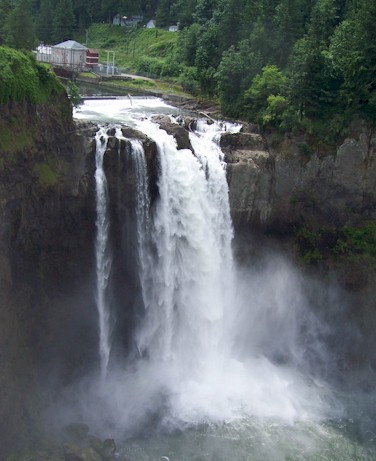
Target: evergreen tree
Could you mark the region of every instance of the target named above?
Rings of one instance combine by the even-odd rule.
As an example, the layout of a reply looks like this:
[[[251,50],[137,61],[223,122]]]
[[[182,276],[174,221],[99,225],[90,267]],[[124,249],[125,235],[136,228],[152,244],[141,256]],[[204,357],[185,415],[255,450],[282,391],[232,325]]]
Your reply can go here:
[[[31,12],[31,2],[28,0],[18,0],[13,10],[8,15],[4,30],[6,34],[5,40],[5,44],[11,47],[23,50],[31,50],[36,46],[37,42]]]
[[[275,35],[275,41],[273,45],[275,57],[280,67],[284,67],[287,63],[288,58],[294,45],[298,39],[302,38],[305,32],[305,23],[306,19],[305,14],[306,0],[282,0],[275,9],[274,22],[276,30]]]
[[[245,90],[248,89],[254,76],[261,71],[262,63],[261,57],[252,51],[250,43],[247,39],[238,44],[238,48],[231,46],[229,50],[223,53],[222,59],[218,69],[218,89],[222,110],[228,115],[233,116],[237,116],[244,113],[244,107],[243,95]]]
[[[213,95],[217,86],[217,68],[220,62],[221,56],[219,41],[219,31],[218,24],[212,21],[207,24],[206,27],[202,27],[198,37],[195,64],[197,68],[197,74],[203,91],[209,95]]]
[[[6,27],[9,15],[14,8],[14,2],[11,0],[0,0],[0,45],[5,44],[7,34]]]
[[[173,5],[171,9],[171,18],[174,22],[179,24],[179,29],[181,30],[193,24],[194,20],[194,13],[196,6],[197,0],[177,0]]]
[[[148,19],[155,18],[155,16],[157,8],[159,1],[157,0],[141,0],[140,3],[141,10],[143,15],[144,15],[144,18]]]
[[[67,40],[72,39],[75,26],[75,17],[73,11],[72,4],[72,0],[58,0],[54,13],[53,24],[53,39],[55,42],[59,42]]]
[[[245,0],[229,0],[225,5],[223,13],[220,20],[220,27],[221,31],[220,38],[221,46],[222,50],[227,50],[231,45],[235,45],[242,39],[241,18],[244,7]]]
[[[341,96],[346,106],[350,107],[354,110],[358,109],[376,121],[376,30],[375,26],[376,16],[376,3],[372,0],[360,0],[352,3],[348,13],[348,19],[344,20],[336,30],[331,40],[330,53],[336,71],[341,73],[344,80],[341,90]]]
[[[53,7],[52,0],[41,0],[40,9],[37,17],[36,26],[37,35],[39,40],[45,43],[51,43],[53,38]]]
[[[178,46],[180,51],[181,59],[183,63],[189,66],[194,66],[195,64],[196,55],[198,40],[201,31],[201,27],[196,22],[189,27],[182,30],[179,36]]]
[[[171,18],[170,11],[172,4],[172,0],[160,0],[159,5],[156,12],[156,22],[158,27],[162,28],[171,25]]]
[[[219,0],[197,0],[196,8],[194,18],[195,16],[195,22],[199,23],[199,24],[203,25],[212,19],[218,5]]]

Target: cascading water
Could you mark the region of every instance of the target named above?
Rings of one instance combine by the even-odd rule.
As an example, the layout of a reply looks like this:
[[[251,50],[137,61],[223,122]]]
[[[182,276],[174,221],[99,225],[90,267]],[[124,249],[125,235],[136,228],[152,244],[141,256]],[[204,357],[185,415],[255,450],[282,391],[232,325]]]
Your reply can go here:
[[[146,301],[147,311],[145,321],[138,332],[136,340],[140,350],[147,352],[149,366],[159,367],[164,377],[165,387],[187,385],[194,378],[206,374],[209,366],[225,347],[223,334],[232,264],[230,248],[232,234],[229,216],[218,208],[219,203],[226,202],[227,187],[212,188],[205,176],[205,166],[188,150],[177,151],[173,138],[150,122],[142,122],[143,130],[157,141],[161,168],[159,183],[160,198],[154,214],[153,233],[156,256],[152,262],[150,285],[145,291],[148,295]],[[222,184],[225,184],[224,172],[217,157],[217,165],[222,171]],[[218,242],[223,242],[223,247],[218,246]]]
[[[340,418],[343,410],[329,388],[306,371],[304,362],[309,357],[324,362],[329,355],[319,341],[323,328],[307,302],[307,283],[303,276],[282,258],[272,255],[264,265],[242,272],[234,264],[231,248],[233,233],[230,217],[224,159],[217,142],[219,132],[239,128],[199,121],[196,132],[189,134],[194,153],[187,149],[177,150],[175,140],[144,115],[148,101],[134,98],[132,108],[127,100],[101,103],[95,116],[95,103],[88,104],[89,111],[81,116],[99,121],[102,107],[111,121],[130,123],[157,142],[159,161],[158,199],[152,204],[149,196],[147,168],[142,145],[137,141],[129,141],[136,181],[136,204],[138,267],[144,310],[134,335],[137,356],[110,369],[104,386],[85,387],[80,414],[98,432],[124,440],[124,455],[131,460],[151,461],[167,455],[174,461],[230,461],[279,461],[331,459],[339,461],[372,460],[375,452],[355,441],[351,423]],[[98,279],[105,307],[107,283],[111,267],[107,244],[108,224],[107,211],[97,205],[98,217],[97,265]],[[107,311],[102,319],[108,328],[103,328],[103,370],[107,369],[110,350],[109,343],[110,325]],[[170,112],[170,107],[151,99],[151,111]],[[101,163],[97,163],[97,182],[106,185]],[[97,200],[104,199],[106,190],[97,187]],[[97,135],[97,155],[104,144]]]
[[[136,342],[142,356],[147,357],[138,363],[139,377],[153,376],[151,394],[163,399],[168,408],[164,417],[164,423],[169,425],[236,420],[250,414],[275,416],[287,420],[304,419],[307,413],[318,411],[320,404],[318,396],[303,383],[299,375],[278,368],[263,357],[248,357],[247,364],[238,359],[236,339],[237,318],[231,245],[232,231],[228,200],[228,192],[222,153],[215,138],[220,130],[218,126],[207,129],[205,124],[199,124],[197,132],[190,135],[195,155],[189,150],[178,150],[172,137],[149,121],[141,121],[137,126],[157,142],[161,169],[159,183],[160,199],[155,209],[152,233],[155,247],[155,256],[151,261],[150,276],[143,292],[147,293],[145,318],[136,335]]]
[[[95,251],[96,249],[96,274],[97,278],[96,287],[96,300],[98,313],[99,335],[99,345],[100,367],[102,381],[106,377],[110,354],[110,329],[110,314],[108,302],[108,285],[111,269],[111,264],[112,258],[108,246],[109,230],[108,197],[107,182],[103,167],[103,159],[107,144],[108,137],[106,128],[101,127],[96,135],[96,169],[95,173],[96,189],[96,209],[97,213],[96,226],[97,229]]]

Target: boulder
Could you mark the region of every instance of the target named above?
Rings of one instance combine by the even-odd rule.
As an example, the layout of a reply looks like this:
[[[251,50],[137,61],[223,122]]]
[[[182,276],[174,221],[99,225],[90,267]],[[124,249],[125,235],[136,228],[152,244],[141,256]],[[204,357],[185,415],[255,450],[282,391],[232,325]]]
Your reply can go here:
[[[74,443],[81,443],[87,440],[87,439],[89,432],[89,428],[86,424],[80,423],[72,423],[65,427],[64,431],[67,435],[70,441]]]
[[[157,116],[153,117],[153,121],[158,124],[161,128],[174,137],[176,141],[178,150],[185,149],[190,149],[193,153],[193,148],[190,141],[188,131],[182,126],[176,123],[171,122],[170,118],[167,116]]]
[[[103,461],[103,459],[98,452],[91,447],[81,448],[74,446],[64,446],[64,461]]]

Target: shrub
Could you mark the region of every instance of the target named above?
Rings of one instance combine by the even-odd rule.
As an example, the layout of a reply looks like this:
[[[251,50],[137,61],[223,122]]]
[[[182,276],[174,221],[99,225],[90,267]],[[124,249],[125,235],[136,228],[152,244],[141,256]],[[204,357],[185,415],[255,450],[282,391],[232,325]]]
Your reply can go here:
[[[0,105],[12,101],[22,101],[27,100],[33,103],[47,102],[52,93],[62,93],[64,88],[57,78],[55,74],[51,72],[48,66],[37,63],[32,55],[4,47],[0,47]]]

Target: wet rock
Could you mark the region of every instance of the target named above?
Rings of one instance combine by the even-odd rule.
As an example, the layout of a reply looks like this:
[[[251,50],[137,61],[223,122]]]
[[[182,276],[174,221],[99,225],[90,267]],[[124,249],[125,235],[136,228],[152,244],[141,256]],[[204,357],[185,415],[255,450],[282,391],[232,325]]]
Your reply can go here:
[[[116,451],[116,445],[114,439],[105,439],[102,445],[101,454],[104,460],[110,460],[114,455]]]
[[[187,130],[182,126],[176,123],[171,122],[170,118],[167,116],[156,116],[158,117],[153,117],[153,121],[158,124],[164,130],[175,138],[177,145],[178,150],[183,149],[190,149],[193,153],[193,149],[189,138],[189,134]]]
[[[95,450],[96,452],[100,453],[102,449],[103,445],[103,441],[98,437],[91,435],[89,435],[88,438],[88,442],[89,446]]]
[[[103,461],[103,459],[98,452],[93,449],[92,447],[80,448],[73,446],[66,446],[64,450],[64,461]]]
[[[232,158],[236,159],[236,153],[240,151],[268,151],[267,145],[265,141],[260,134],[252,133],[241,133],[226,133],[221,136],[220,144],[222,149],[231,163],[235,163]]]
[[[74,443],[79,443],[87,440],[88,435],[89,431],[89,426],[85,424],[81,423],[72,423],[64,428],[64,432],[66,433],[69,438],[70,441]]]

